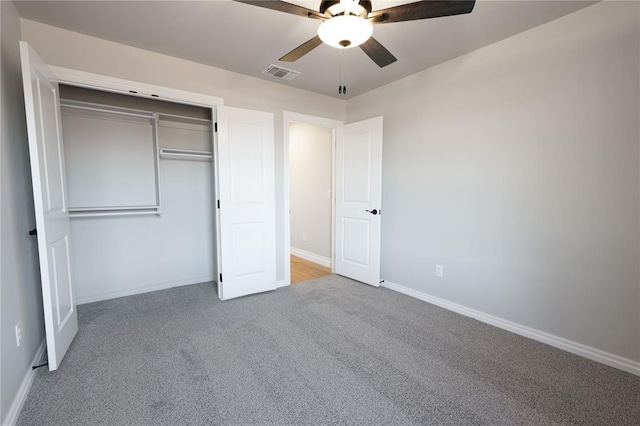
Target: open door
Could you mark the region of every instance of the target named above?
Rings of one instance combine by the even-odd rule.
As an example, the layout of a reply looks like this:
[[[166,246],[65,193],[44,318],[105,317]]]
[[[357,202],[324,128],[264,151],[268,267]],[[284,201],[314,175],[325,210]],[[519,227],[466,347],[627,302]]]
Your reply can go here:
[[[382,167],[382,116],[338,127],[336,131],[335,177],[336,186],[335,223],[335,252],[334,269],[335,273],[375,286],[379,286],[380,276],[381,187]]]
[[[219,297],[224,300],[252,294],[276,289],[276,249],[274,151],[274,118],[272,113],[253,111],[229,107],[221,107],[218,111],[218,160],[221,254],[219,283],[218,287]]]
[[[70,230],[66,188],[58,84],[50,70],[26,42],[20,42],[20,46],[31,169],[35,211],[46,337],[49,371],[56,370],[78,330],[77,314],[71,274],[69,241],[70,237]]]

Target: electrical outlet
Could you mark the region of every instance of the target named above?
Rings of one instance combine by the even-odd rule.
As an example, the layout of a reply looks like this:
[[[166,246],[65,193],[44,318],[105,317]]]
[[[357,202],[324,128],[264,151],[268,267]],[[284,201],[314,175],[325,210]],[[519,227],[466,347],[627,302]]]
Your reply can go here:
[[[307,241],[307,237],[306,233],[302,233],[302,241],[305,242]]]
[[[17,347],[20,347],[22,338],[21,329],[21,323],[19,322],[15,325],[15,329],[16,341]]]
[[[435,275],[438,277],[443,277],[443,265],[436,265],[435,268]]]

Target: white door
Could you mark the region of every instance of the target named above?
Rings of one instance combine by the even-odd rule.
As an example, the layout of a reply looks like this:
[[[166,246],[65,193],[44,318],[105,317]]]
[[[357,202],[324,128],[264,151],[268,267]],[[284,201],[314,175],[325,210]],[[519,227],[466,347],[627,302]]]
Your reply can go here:
[[[336,182],[335,229],[335,273],[375,286],[379,286],[380,276],[381,183],[382,157],[382,116],[346,125],[336,128],[335,176]]]
[[[261,112],[221,106],[218,111],[218,160],[220,212],[221,264],[218,290],[220,298],[224,300],[275,289],[276,283],[275,181],[274,172],[274,118],[272,113]]]
[[[36,53],[24,42],[20,42],[21,58],[33,189],[43,302],[49,370],[56,370],[78,330],[77,314],[71,274],[69,241],[70,233],[61,128],[58,85],[52,73]]]

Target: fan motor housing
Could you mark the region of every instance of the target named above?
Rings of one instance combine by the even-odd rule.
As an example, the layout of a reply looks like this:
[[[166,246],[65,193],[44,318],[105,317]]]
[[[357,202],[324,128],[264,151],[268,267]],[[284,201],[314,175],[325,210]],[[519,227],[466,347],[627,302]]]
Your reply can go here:
[[[340,4],[340,0],[323,0],[320,5],[319,12],[326,15],[327,10],[331,7],[335,5]],[[359,6],[363,8],[365,12],[365,18],[372,10],[371,1],[367,0],[359,0]]]

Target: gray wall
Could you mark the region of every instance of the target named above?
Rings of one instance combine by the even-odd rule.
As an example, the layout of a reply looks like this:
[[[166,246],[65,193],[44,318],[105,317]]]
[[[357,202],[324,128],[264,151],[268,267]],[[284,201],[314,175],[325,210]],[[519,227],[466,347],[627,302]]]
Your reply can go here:
[[[314,126],[302,123],[291,123],[289,129],[290,153],[290,194],[291,216],[290,223],[291,247],[311,253],[331,261],[331,229],[332,205],[330,196],[332,187],[332,129]]]
[[[639,207],[639,4],[634,2],[603,2],[350,100],[347,105],[348,122],[384,115],[382,278],[426,294],[636,361],[640,360]],[[444,264],[444,278],[434,276],[435,264]]]
[[[35,225],[29,165],[20,62],[18,43],[20,39],[20,22],[13,3],[8,1],[0,1],[1,17],[1,54],[0,173],[0,313],[1,317],[0,344],[0,421],[3,425],[8,412],[22,382],[31,367],[31,363],[44,337],[41,295],[35,238],[27,234]],[[16,346],[14,327],[19,320],[22,324],[22,343],[20,347]]]

